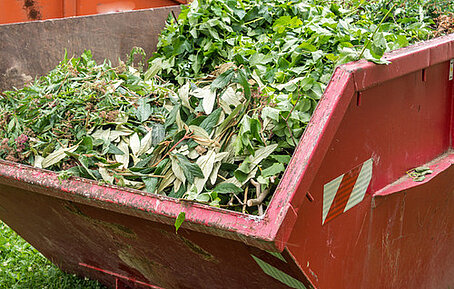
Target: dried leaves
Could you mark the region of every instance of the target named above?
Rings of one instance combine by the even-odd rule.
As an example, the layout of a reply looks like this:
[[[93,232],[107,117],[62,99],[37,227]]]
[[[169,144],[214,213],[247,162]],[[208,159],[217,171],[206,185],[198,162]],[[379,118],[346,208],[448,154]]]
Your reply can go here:
[[[434,33],[435,36],[439,36],[441,35],[454,33],[454,13],[450,12],[447,13],[443,15],[439,15],[435,20],[437,27],[436,31]]]

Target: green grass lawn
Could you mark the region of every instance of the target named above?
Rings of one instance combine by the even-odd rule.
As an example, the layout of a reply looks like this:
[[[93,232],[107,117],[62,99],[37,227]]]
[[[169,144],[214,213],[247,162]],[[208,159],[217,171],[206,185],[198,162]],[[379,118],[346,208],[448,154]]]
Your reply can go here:
[[[27,289],[34,288],[76,289],[77,288],[83,289],[88,288],[106,288],[94,281],[83,279],[73,275],[64,273],[49,261],[35,249],[0,220],[0,289],[21,288]]]

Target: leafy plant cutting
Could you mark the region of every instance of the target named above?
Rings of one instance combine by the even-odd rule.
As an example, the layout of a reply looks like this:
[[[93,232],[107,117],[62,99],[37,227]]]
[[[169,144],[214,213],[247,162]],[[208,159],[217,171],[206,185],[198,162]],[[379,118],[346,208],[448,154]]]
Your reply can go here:
[[[125,63],[114,66],[108,61],[98,65],[92,58],[90,51],[86,51],[78,58],[65,57],[55,69],[23,88],[4,92],[0,95],[0,158],[59,172],[61,178],[84,177],[108,184],[127,187],[253,214],[263,214],[265,209],[332,74],[337,65],[362,58],[382,64],[388,63],[383,57],[384,52],[441,34],[435,25],[436,11],[431,1],[362,1],[329,2],[317,0],[301,1],[267,0],[263,1],[201,0],[184,7],[177,19],[171,18],[161,35],[156,53],[148,60],[148,70],[143,65],[133,66],[134,55],[145,56],[144,50],[135,47]]]

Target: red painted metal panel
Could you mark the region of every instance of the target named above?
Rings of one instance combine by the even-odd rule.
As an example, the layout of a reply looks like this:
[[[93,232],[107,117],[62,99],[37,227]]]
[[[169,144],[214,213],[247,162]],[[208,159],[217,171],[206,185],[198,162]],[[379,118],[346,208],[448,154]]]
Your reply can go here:
[[[270,288],[288,288],[277,280],[264,273],[252,256],[256,256],[277,267],[280,260],[268,253],[251,247],[241,242],[182,228],[176,234],[173,226],[149,220],[142,217],[130,216],[110,210],[108,206],[93,200],[88,205],[43,194],[27,189],[20,189],[10,185],[0,185],[0,217],[53,262],[65,270],[96,279],[113,288],[117,281],[140,288],[150,288],[162,287],[168,289],[177,288],[259,288],[264,284]],[[295,269],[287,265],[283,270],[297,278],[301,278]]]
[[[170,6],[179,4],[179,2],[171,0],[135,0],[133,1],[129,0],[125,1],[99,0],[94,1],[92,0],[77,0],[77,15],[85,15],[107,13],[126,11],[142,9],[158,7]]]
[[[389,54],[392,63],[387,66],[378,66],[363,62],[349,64],[343,67],[351,75],[356,90],[361,91],[360,102],[354,98],[345,98],[349,103],[315,177],[308,190],[314,198],[313,202],[305,199],[299,210],[298,218],[286,246],[315,288],[448,288],[454,284],[454,261],[451,248],[454,244],[454,239],[449,237],[454,231],[454,211],[448,208],[454,200],[454,188],[451,149],[453,102],[452,80],[449,80],[450,59],[454,58],[453,35]],[[360,204],[322,226],[323,188],[325,184],[371,157],[374,161],[372,180],[365,198]],[[421,183],[416,183],[406,175],[406,171],[432,161],[434,173]],[[338,92],[327,89],[325,99],[338,96]]]
[[[77,0],[63,0],[63,4],[62,2],[63,8],[63,12],[62,17],[67,17],[76,16],[78,15],[77,10]]]
[[[62,17],[63,13],[62,7],[61,0],[2,0],[0,3],[0,24],[30,21]]]

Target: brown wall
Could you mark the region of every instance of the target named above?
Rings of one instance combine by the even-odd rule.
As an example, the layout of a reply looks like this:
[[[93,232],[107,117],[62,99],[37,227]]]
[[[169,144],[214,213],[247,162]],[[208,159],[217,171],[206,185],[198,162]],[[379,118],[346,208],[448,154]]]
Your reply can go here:
[[[63,57],[66,48],[69,56],[78,56],[86,49],[91,50],[94,57],[98,62],[109,58],[114,64],[120,56],[123,60],[134,46],[143,47],[149,56],[155,50],[159,34],[169,14],[173,9],[176,13],[181,9],[177,6],[126,12],[70,18],[32,22],[4,25],[0,25],[0,91],[23,86],[24,81],[43,75],[56,66]]]

